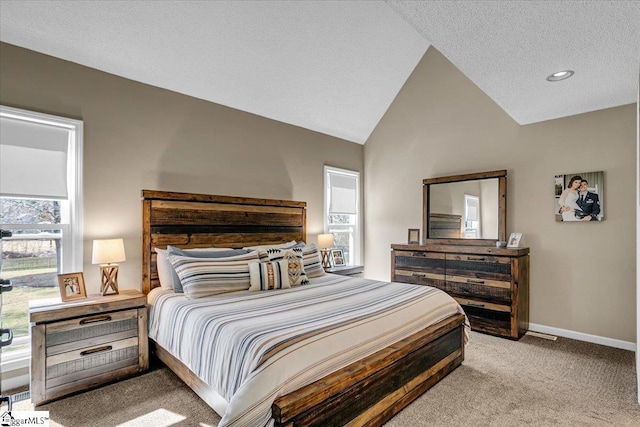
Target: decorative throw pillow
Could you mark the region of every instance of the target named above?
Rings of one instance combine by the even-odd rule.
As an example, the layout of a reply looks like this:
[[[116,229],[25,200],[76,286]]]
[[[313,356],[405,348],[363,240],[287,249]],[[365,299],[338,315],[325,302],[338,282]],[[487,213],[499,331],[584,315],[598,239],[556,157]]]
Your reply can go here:
[[[167,256],[174,255],[195,258],[222,258],[246,254],[251,251],[241,249],[217,248],[195,249],[182,249],[169,245],[167,248]],[[183,287],[180,279],[172,265],[170,270],[172,277],[172,285],[174,289],[174,292],[181,293],[183,292]]]
[[[156,267],[161,288],[166,289],[173,289],[173,276],[172,278],[173,268],[168,258],[168,254],[166,249],[154,248],[156,255]]]
[[[268,262],[264,263],[258,262],[253,262],[249,264],[250,278],[250,291],[261,291],[291,288],[288,273],[288,263],[285,259],[277,262]]]
[[[301,285],[305,285],[309,283],[308,278],[305,272],[303,264],[302,248],[280,249],[271,248],[266,250],[270,262],[285,260],[288,266],[288,275],[291,286]]]
[[[325,275],[326,273],[322,266],[322,262],[321,255],[320,251],[314,243],[307,245],[302,248],[303,262],[304,269],[306,274],[308,278],[320,277]]]
[[[208,258],[188,257],[177,255],[169,255],[169,259],[177,274],[180,281],[186,297],[194,299],[223,293],[250,289],[250,282],[249,263],[259,261],[256,251],[234,256],[221,258]]]

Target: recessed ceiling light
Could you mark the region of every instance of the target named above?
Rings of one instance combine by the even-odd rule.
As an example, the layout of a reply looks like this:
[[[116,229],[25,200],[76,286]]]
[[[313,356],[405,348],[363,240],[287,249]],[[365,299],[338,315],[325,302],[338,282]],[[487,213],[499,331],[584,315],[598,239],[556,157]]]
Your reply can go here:
[[[560,81],[566,79],[570,77],[574,74],[574,71],[570,70],[562,70],[564,71],[559,71],[552,74],[546,78],[546,80],[551,82]]]

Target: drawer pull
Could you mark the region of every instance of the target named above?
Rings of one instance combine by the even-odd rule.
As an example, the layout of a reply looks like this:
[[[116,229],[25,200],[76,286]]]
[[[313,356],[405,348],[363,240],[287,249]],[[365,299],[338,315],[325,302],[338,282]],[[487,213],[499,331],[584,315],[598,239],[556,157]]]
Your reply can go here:
[[[426,257],[426,253],[424,252],[412,252],[411,256],[418,257]]]
[[[412,273],[412,277],[419,277],[423,278],[427,276],[424,274],[416,273]]]
[[[468,257],[467,260],[472,261],[486,261],[486,258],[484,257]]]
[[[468,278],[467,283],[472,284],[483,284],[486,283],[482,280],[477,280],[469,279]]]
[[[108,351],[112,350],[113,347],[110,345],[106,346],[104,346],[88,350],[82,351],[80,354],[82,357],[90,355],[101,352]]]
[[[471,306],[478,307],[485,307],[485,304],[478,303],[474,303],[470,301],[468,301],[464,304]]]
[[[94,323],[103,322],[107,322],[112,320],[112,317],[108,315],[104,315],[106,316],[100,316],[91,318],[83,319],[79,322],[81,326],[82,325]]]

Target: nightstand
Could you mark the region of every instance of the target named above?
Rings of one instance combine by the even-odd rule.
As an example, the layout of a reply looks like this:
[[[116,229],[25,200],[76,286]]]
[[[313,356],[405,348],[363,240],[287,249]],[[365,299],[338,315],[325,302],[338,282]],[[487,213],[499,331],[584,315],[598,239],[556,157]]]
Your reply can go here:
[[[119,294],[106,296],[90,296],[86,299],[63,302],[57,299],[31,301],[29,305],[30,329],[32,350],[31,373],[31,396],[34,406],[71,394],[127,377],[147,369],[149,365],[146,296],[136,290],[122,290]]]
[[[345,266],[341,266],[333,267],[325,269],[325,272],[335,274],[346,276],[359,277],[363,277],[363,273],[364,267],[359,265],[349,265]]]

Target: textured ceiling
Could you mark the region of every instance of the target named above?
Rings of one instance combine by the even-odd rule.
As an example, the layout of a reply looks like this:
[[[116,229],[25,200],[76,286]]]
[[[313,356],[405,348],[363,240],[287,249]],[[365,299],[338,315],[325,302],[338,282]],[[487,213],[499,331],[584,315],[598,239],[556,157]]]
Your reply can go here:
[[[16,45],[125,77],[355,142],[364,143],[430,44],[384,2],[305,1],[301,2],[260,1],[254,2],[200,1],[15,1],[2,0],[0,4],[0,40]]]
[[[313,1],[293,2],[271,1],[24,1],[0,0],[0,40],[114,74],[359,143],[365,142],[430,44],[430,42],[521,125],[635,102],[640,54],[640,2],[556,1],[485,1],[481,2],[431,1]],[[553,72],[568,68],[576,72],[574,78],[551,84],[544,79]]]
[[[398,12],[468,77],[520,124],[532,123],[636,102],[640,56],[640,1],[484,1],[480,2],[460,1],[400,1],[390,0],[389,5]],[[554,72],[566,69],[575,70],[575,75],[567,80],[550,83],[545,78]]]

